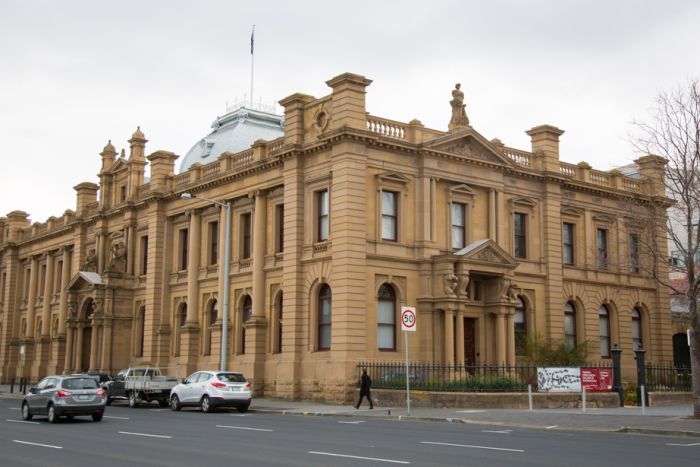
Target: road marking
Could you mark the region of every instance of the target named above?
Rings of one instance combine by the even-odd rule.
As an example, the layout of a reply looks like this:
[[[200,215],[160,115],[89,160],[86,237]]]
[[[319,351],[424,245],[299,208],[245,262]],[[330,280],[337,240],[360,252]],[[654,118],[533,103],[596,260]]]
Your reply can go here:
[[[103,416],[103,418],[116,419],[127,420],[131,419],[128,417],[110,416]]]
[[[464,410],[456,411],[459,413],[482,413],[486,411],[484,410],[471,409],[469,410]]]
[[[18,440],[11,440],[16,443],[30,445],[43,447],[57,449],[61,449],[64,447],[59,446],[43,444]]]
[[[14,407],[10,407],[9,410],[20,410],[20,408]]]
[[[480,449],[501,451],[514,452],[525,452],[524,450],[507,448],[503,448],[484,446],[471,445],[455,444],[451,443],[437,442],[421,441],[421,444],[441,445],[446,446],[462,447],[469,448]]]
[[[147,409],[150,411],[158,412],[167,410],[169,409],[161,408],[159,409]]]
[[[244,430],[257,431],[272,432],[275,430],[271,429],[267,429],[253,428],[248,427],[232,426],[221,425],[217,425],[215,426],[220,428],[237,429]]]
[[[548,426],[544,428],[548,430],[550,429],[553,429],[558,427],[558,425],[551,425],[553,426]]]
[[[313,451],[308,451],[308,453],[312,454],[329,456],[336,457],[340,457],[356,459],[382,462],[402,464],[410,464],[410,461],[403,461],[399,460],[387,459],[368,457],[357,456],[332,453]]]
[[[173,436],[161,435],[147,434],[143,433],[127,432],[119,431],[118,433],[122,434],[138,436],[151,437],[160,438],[171,439],[172,437]]]
[[[35,422],[29,421],[20,420],[6,419],[7,422],[21,423],[34,424],[39,424],[39,422]]]
[[[484,433],[488,433],[505,434],[509,434],[513,431],[510,429],[506,430],[480,430]]]
[[[364,423],[364,421],[338,421],[338,423],[345,424],[357,424]]]
[[[671,446],[681,446],[685,447],[692,446],[700,446],[700,443],[682,444],[670,443],[666,443],[666,445]]]
[[[248,415],[246,414],[230,414],[230,416],[239,417],[245,417]]]

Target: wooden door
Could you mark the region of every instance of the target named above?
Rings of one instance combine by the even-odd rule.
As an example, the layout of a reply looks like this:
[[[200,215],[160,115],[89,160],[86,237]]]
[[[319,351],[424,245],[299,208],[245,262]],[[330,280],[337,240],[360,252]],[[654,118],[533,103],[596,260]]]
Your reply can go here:
[[[468,366],[476,364],[476,318],[464,318],[464,346],[465,364]]]

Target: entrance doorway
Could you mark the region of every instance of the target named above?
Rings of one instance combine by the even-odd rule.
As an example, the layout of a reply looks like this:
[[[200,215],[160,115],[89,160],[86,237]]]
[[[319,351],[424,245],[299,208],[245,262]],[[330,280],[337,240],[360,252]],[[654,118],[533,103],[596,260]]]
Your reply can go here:
[[[476,365],[476,318],[464,318],[464,344],[465,365],[469,366]]]
[[[85,371],[89,370],[90,360],[91,341],[93,336],[92,335],[92,327],[85,327],[83,330],[83,339],[82,354],[78,357],[80,357],[80,364],[78,369],[81,371]]]

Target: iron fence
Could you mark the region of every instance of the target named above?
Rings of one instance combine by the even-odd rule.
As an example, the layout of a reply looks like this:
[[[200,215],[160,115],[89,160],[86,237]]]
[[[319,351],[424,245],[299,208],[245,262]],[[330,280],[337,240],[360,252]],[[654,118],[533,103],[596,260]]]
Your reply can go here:
[[[424,362],[409,362],[407,374],[405,362],[395,361],[383,362],[360,361],[358,365],[358,374],[365,368],[372,381],[372,387],[378,389],[405,389],[407,376],[412,389],[428,391],[463,392],[527,392],[529,384],[533,391],[537,391],[537,365],[531,364],[507,365],[467,365]],[[600,368],[613,369],[610,365],[597,363],[583,366],[586,368]]]
[[[672,364],[647,364],[645,368],[646,384],[646,390],[649,392],[688,392],[692,391],[692,373],[690,367],[680,366],[676,366]]]

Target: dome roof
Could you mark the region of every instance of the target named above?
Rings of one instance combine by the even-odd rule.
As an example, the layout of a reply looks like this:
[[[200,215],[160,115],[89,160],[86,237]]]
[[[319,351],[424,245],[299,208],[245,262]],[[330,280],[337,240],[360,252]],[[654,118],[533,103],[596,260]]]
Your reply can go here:
[[[212,131],[192,146],[185,156],[180,166],[180,172],[184,172],[195,163],[206,164],[214,161],[224,152],[238,152],[248,149],[257,139],[272,140],[284,135],[284,121],[283,116],[244,107],[241,107],[218,118],[211,125]]]

